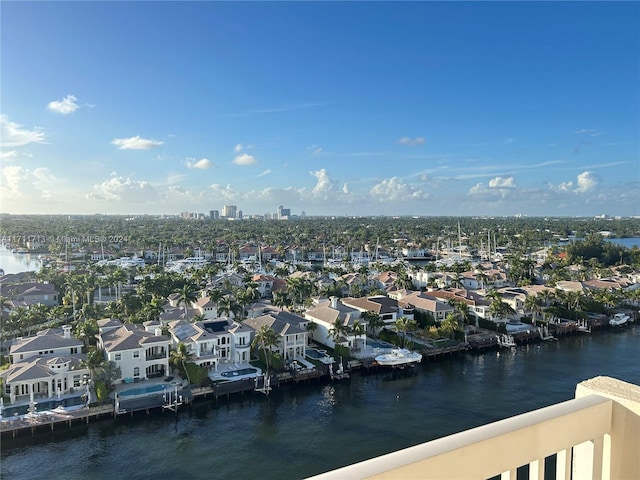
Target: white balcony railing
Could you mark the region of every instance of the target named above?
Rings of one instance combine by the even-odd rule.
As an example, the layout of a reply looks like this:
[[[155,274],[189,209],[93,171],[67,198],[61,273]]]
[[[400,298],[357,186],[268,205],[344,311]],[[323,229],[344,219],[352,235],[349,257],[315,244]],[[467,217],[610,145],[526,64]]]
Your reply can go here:
[[[548,478],[565,479],[640,479],[640,387],[606,377],[598,377],[578,384],[575,399],[479,427],[312,477],[314,480],[367,479],[486,479],[500,475],[503,480],[515,480],[518,467],[528,465],[530,480]],[[556,472],[545,472],[545,458],[556,455]]]

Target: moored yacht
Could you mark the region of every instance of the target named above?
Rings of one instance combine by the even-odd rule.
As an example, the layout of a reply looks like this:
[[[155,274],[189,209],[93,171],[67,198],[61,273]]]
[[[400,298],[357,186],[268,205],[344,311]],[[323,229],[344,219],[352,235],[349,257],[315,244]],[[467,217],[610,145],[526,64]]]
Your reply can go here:
[[[422,354],[408,350],[409,349],[400,348],[402,349],[394,349],[389,353],[376,356],[375,360],[379,365],[388,366],[397,366],[415,363],[419,363],[422,359]]]
[[[622,313],[617,313],[609,320],[609,324],[612,326],[621,326],[625,324],[629,321],[630,317],[629,315]]]

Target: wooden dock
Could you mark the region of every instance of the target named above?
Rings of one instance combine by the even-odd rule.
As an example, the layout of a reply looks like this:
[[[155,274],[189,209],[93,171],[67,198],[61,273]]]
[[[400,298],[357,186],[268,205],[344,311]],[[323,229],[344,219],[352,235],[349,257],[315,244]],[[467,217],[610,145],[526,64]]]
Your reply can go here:
[[[88,423],[92,420],[107,416],[114,416],[114,409],[113,405],[101,405],[96,407],[65,411],[58,411],[54,410],[28,415],[21,416],[17,418],[3,418],[0,424],[0,433],[3,435],[11,435],[14,437],[20,433],[30,432],[32,436],[38,431],[47,430],[53,430],[62,426],[70,428],[75,423]]]
[[[459,343],[461,344],[452,345],[444,347],[436,348],[425,349],[421,351],[423,360],[431,360],[439,358],[446,356],[450,356],[466,352],[470,346],[464,343]]]

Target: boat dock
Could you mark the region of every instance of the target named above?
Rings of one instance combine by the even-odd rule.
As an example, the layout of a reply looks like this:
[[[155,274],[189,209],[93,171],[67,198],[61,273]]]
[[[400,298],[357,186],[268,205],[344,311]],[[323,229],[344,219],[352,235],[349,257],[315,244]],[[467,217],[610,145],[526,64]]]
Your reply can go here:
[[[48,429],[52,431],[56,428],[63,426],[71,428],[73,424],[82,423],[88,424],[92,420],[104,417],[111,417],[115,415],[114,406],[110,404],[90,408],[84,407],[73,410],[68,410],[58,409],[31,414],[24,415],[13,418],[3,418],[0,422],[0,434],[9,434],[15,437],[19,433],[30,432],[32,436],[38,431],[46,430]]]

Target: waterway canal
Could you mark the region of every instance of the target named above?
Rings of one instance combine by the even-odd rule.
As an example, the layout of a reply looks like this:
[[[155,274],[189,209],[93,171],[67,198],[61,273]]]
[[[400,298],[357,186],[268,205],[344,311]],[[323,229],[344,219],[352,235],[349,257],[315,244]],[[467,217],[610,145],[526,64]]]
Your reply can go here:
[[[412,376],[393,377],[388,373],[362,375],[357,373],[343,383],[311,383],[307,385],[291,385],[275,390],[267,399],[260,394],[197,403],[175,415],[167,412],[102,420],[89,425],[79,424],[71,428],[2,440],[0,479],[148,479],[169,478],[192,479],[290,479],[301,478],[489,422],[572,398],[577,382],[603,374],[640,385],[640,325],[619,331],[570,337],[554,342],[520,347],[516,350],[462,356],[419,365]]]

